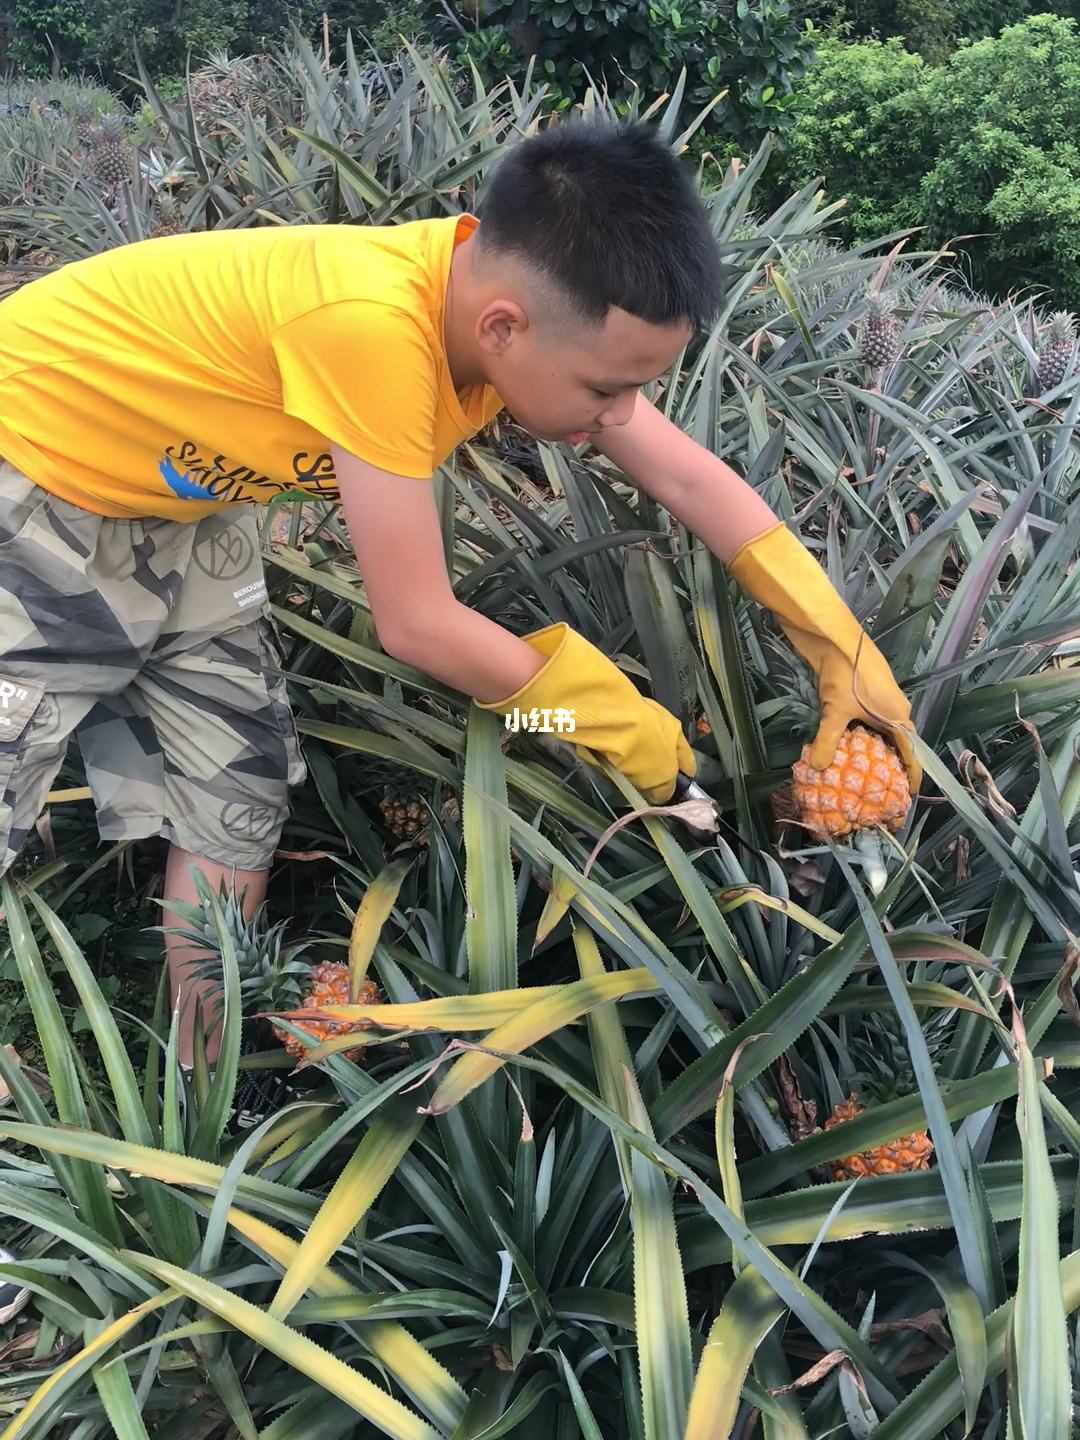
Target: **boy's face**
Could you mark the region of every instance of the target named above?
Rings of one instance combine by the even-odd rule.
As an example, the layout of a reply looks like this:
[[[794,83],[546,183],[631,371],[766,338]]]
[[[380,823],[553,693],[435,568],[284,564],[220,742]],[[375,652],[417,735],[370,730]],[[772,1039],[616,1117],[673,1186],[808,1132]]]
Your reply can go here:
[[[606,429],[624,424],[630,419],[640,387],[666,372],[693,335],[689,322],[657,326],[614,307],[600,325],[562,317],[542,316],[533,322],[524,312],[481,315],[477,331],[485,361],[486,379],[497,391],[515,420],[538,439],[579,441]]]

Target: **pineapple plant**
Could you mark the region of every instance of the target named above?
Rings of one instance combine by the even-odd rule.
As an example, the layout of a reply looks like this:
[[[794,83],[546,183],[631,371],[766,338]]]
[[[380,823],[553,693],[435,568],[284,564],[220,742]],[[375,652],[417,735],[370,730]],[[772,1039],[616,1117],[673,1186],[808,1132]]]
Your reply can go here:
[[[73,112],[76,139],[79,147],[84,151],[89,151],[94,138],[94,114],[92,102],[86,95],[78,97],[74,103]]]
[[[896,359],[901,352],[899,324],[895,315],[896,297],[893,291],[871,291],[866,298],[866,312],[858,334],[859,357],[873,371],[879,371]]]
[[[233,941],[240,980],[241,1009],[249,1031],[244,1045],[248,1053],[257,1048],[261,1033],[265,1035],[264,1017],[285,1017],[318,1042],[330,1036],[369,1028],[368,1021],[292,1020],[292,1014],[350,1002],[348,965],[327,960],[314,966],[301,957],[309,944],[284,944],[285,920],[268,927],[265,902],[249,918],[243,914],[242,898],[222,885],[218,897],[228,933]],[[220,942],[214,920],[210,887],[198,876],[199,904],[170,901],[168,905],[188,923],[176,933],[210,954],[195,969],[200,978],[219,978],[222,972]],[[302,1040],[270,1021],[272,1035],[294,1058],[303,1058],[309,1049]],[[357,1003],[378,1003],[378,986],[365,980]],[[348,1058],[360,1058],[362,1050],[348,1051]]]
[[[122,117],[114,113],[104,115],[94,134],[91,152],[91,166],[95,177],[104,187],[114,187],[130,177],[131,162],[130,147],[124,133]]]
[[[836,1104],[822,1128],[826,1131],[854,1118],[868,1108],[915,1093],[918,1087],[901,1025],[894,1011],[868,1014],[861,1035],[852,1040],[849,1051],[859,1067],[852,1076],[856,1086],[848,1096]],[[863,1152],[838,1158],[830,1164],[832,1178],[837,1181],[929,1169],[933,1145],[926,1130],[920,1129]],[[945,1022],[938,1020],[926,1035],[931,1058],[936,1059],[946,1040]]]
[[[181,233],[183,226],[182,212],[176,199],[170,194],[162,193],[155,197],[152,210],[153,223],[148,233],[148,238],[156,238]]]
[[[189,77],[188,92],[197,126],[211,136],[228,133],[228,121],[237,119],[246,110],[258,117],[266,111],[262,84],[267,74],[266,57],[246,56],[231,56],[221,50],[209,53],[206,63]]]
[[[1068,311],[1058,311],[1053,314],[1043,343],[1039,351],[1038,374],[1038,387],[1040,394],[1053,389],[1063,382],[1070,370],[1075,334],[1075,324],[1073,316]]]
[[[348,965],[341,962],[323,961],[311,970],[307,990],[298,1008],[300,1012],[323,1009],[328,1006],[346,1005],[350,1003],[350,978]],[[318,1044],[331,1037],[371,1028],[367,1020],[318,1019],[307,1016],[294,1018],[286,1013],[288,1019]],[[300,1060],[306,1056],[309,1047],[296,1036],[281,1032],[281,1038],[287,1052]],[[365,978],[355,1004],[370,1005],[379,1003],[379,990],[375,982]],[[346,1058],[358,1060],[365,1054],[362,1048],[345,1051]]]

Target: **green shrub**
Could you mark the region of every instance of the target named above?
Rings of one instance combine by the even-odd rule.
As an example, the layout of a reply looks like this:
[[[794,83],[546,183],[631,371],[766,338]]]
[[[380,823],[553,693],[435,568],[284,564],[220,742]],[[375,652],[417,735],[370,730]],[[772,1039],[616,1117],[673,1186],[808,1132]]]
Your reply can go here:
[[[1042,14],[956,51],[945,65],[930,66],[895,40],[845,44],[831,39],[820,46],[818,58],[799,89],[799,116],[776,167],[777,183],[786,188],[820,174],[830,190],[847,198],[846,227],[852,239],[869,239],[914,225],[926,226],[924,238],[944,245],[960,235],[974,285],[996,295],[1029,284],[1050,288],[1062,305],[1080,303],[1076,217],[1080,209],[1080,153],[1075,138],[1080,128],[1080,32],[1074,19]]]
[[[1019,281],[1050,287],[1067,306],[1080,300],[1076,219],[1080,203],[1080,151],[1075,140],[1080,128],[1080,31],[1075,20],[1043,14],[956,53],[948,67],[927,74],[926,94],[936,133],[936,154],[920,186],[920,209],[936,237],[979,232],[966,246],[978,283],[1001,294]]]
[[[777,158],[784,185],[817,175],[824,176],[827,189],[847,197],[847,223],[852,237],[872,237],[919,222],[917,204],[910,178],[921,175],[930,143],[924,94],[926,65],[920,56],[907,52],[899,39],[852,44],[829,38],[820,45],[816,62],[800,84],[798,121],[785,138],[785,152]]]
[[[493,0],[480,6],[475,29],[459,22],[459,55],[472,59],[490,83],[508,73],[522,75],[531,56],[536,56],[545,78],[564,103],[581,98],[590,77],[604,84],[617,104],[635,90],[651,93],[673,89],[683,69],[687,71],[686,93],[692,104],[707,104],[721,89],[728,92],[714,112],[713,127],[751,147],[767,132],[782,132],[790,123],[795,86],[812,58],[814,28],[798,23],[787,0],[740,0],[733,6],[707,0],[537,0],[526,9],[518,0]]]

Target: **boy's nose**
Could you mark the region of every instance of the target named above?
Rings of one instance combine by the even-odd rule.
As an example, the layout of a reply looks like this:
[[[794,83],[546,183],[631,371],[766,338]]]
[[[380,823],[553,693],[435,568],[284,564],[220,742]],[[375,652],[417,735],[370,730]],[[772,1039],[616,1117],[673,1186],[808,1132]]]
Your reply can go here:
[[[605,427],[625,425],[630,419],[635,407],[637,391],[629,391],[612,402],[599,417],[600,424]]]

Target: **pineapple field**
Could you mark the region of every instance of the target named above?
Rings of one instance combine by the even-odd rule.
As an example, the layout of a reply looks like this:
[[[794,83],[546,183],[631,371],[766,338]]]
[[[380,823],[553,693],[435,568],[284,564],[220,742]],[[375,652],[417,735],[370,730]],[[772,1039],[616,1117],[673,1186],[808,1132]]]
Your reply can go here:
[[[157,904],[153,853],[93,849],[74,758],[32,852],[3,883],[2,991],[26,1007],[15,1050],[0,1050],[0,1272],[31,1298],[0,1330],[0,1440],[374,1440],[827,1440],[1063,1440],[1080,1434],[1080,883],[1080,388],[1075,321],[1052,300],[991,301],[967,288],[949,250],[921,248],[917,232],[848,248],[831,237],[843,205],[813,185],[766,203],[769,141],[747,161],[721,165],[700,144],[699,178],[728,274],[721,321],[652,391],[659,408],[749,479],[817,557],[911,698],[924,784],[913,798],[896,755],[875,732],[850,730],[828,772],[808,766],[819,703],[811,671],[696,538],[596,454],[538,442],[500,419],[435,476],[445,553],[458,598],[517,633],[565,620],[681,720],[707,797],[651,808],[620,774],[498,719],[382,651],[342,519],[331,503],[276,501],[264,513],[264,558],[310,780],[297,798],[263,911],[245,922],[236,896],[208,889],[183,912]],[[139,108],[75,83],[0,96],[0,294],[67,260],[185,230],[252,225],[389,223],[474,208],[497,150],[555,120],[538,76],[492,88],[414,47],[394,62],[326,64],[298,34],[278,53],[196,69],[181,99],[165,100],[144,70]],[[219,1061],[181,1072],[161,964],[131,953],[117,923],[88,941],[79,921],[105,875],[138,889],[145,958],[174,927],[213,951],[227,1010]],[[630,106],[681,152],[701,135],[681,86]]]

